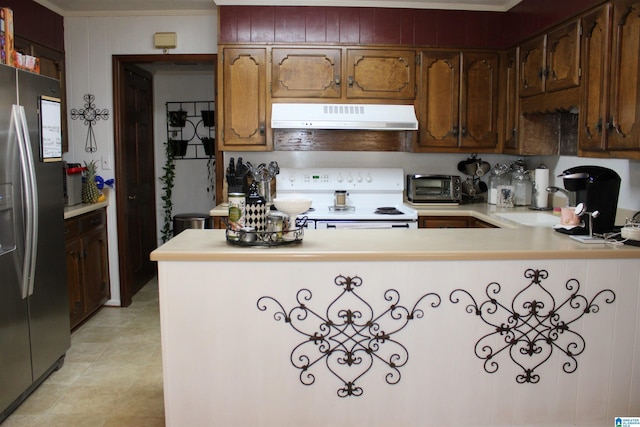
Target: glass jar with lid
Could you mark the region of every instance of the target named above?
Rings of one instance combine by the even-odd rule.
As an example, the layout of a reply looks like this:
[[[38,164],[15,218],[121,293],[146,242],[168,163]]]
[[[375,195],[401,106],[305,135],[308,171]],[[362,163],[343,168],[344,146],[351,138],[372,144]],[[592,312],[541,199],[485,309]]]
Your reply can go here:
[[[511,184],[511,179],[508,173],[508,169],[506,165],[498,163],[491,171],[488,181],[488,204],[497,204],[498,196],[498,186]]]
[[[512,184],[515,188],[515,197],[514,204],[517,206],[531,206],[532,188],[532,183],[529,175],[529,171],[525,170],[523,166],[519,166],[513,171],[512,178]]]

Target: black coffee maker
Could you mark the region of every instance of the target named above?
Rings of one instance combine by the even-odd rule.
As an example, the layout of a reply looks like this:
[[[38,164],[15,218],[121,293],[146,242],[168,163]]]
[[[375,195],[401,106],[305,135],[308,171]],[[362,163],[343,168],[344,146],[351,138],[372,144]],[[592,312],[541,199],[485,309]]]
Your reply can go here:
[[[593,233],[606,233],[614,230],[621,178],[617,173],[610,169],[598,166],[578,166],[565,170],[559,177],[563,178],[564,188],[575,193],[576,204],[583,203],[587,212],[599,212],[599,216],[593,215]],[[588,225],[581,230],[575,230],[574,234],[589,234]]]

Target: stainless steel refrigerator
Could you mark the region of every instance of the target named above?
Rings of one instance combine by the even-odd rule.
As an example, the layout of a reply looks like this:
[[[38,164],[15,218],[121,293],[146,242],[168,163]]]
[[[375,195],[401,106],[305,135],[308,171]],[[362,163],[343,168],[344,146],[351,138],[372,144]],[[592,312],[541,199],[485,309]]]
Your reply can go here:
[[[62,163],[54,158],[43,161],[41,134],[42,130],[40,111],[43,97],[59,98],[60,85],[58,80],[0,65],[0,423],[51,373],[62,366],[65,354],[70,346],[69,317],[64,238]]]

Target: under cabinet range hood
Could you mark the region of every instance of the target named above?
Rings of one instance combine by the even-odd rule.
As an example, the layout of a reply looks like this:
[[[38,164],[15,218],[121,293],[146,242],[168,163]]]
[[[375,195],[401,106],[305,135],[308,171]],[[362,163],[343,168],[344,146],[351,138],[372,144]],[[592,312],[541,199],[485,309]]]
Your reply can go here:
[[[322,129],[345,130],[387,130],[391,131],[412,130],[418,130],[418,123],[413,105],[350,104],[320,104],[298,103],[273,103],[272,110],[271,128],[276,129]]]

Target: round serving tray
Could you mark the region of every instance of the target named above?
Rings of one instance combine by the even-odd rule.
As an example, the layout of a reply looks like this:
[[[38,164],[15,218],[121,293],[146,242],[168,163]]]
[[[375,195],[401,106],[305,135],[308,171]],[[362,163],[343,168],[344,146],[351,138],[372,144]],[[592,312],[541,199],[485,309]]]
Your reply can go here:
[[[258,231],[234,230],[227,224],[225,235],[227,243],[234,246],[249,247],[265,247],[284,246],[298,244],[302,243],[307,217],[296,220],[296,228],[279,231]]]

